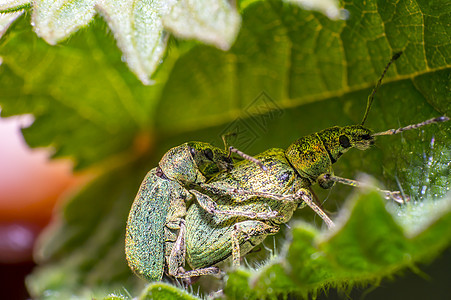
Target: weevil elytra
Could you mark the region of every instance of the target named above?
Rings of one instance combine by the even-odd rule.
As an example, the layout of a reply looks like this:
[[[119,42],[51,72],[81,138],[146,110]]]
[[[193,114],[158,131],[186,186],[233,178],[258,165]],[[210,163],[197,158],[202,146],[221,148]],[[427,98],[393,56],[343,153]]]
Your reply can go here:
[[[139,276],[151,281],[161,280],[166,267],[168,274],[176,277],[184,271],[182,267],[184,260],[184,254],[176,251],[184,251],[184,245],[173,247],[174,243],[181,243],[177,238],[177,230],[183,234],[185,225],[184,217],[186,213],[186,202],[193,196],[185,189],[186,185],[206,182],[210,176],[222,170],[231,168],[232,162],[227,151],[218,148],[206,143],[196,142],[189,142],[173,148],[168,151],[159,162],[159,167],[152,169],[146,176],[131,207],[126,228],[125,251],[127,261],[131,269]],[[202,271],[206,274],[213,274],[218,273],[218,269],[213,267]],[[195,276],[194,272],[190,272],[191,276]],[[183,262],[179,262],[181,256]]]
[[[428,120],[420,123],[378,133],[374,133],[363,126],[368,114],[375,92],[380,85],[383,77],[391,63],[399,57],[400,53],[393,56],[368,99],[368,104],[361,124],[341,127],[336,126],[301,138],[296,141],[285,150],[279,149],[270,149],[255,157],[266,167],[267,172],[246,161],[238,162],[230,172],[218,174],[205,184],[199,184],[202,188],[199,193],[193,192],[198,199],[188,209],[186,217],[186,254],[188,263],[193,269],[209,267],[232,256],[234,265],[239,265],[241,257],[247,253],[268,235],[276,233],[279,229],[280,224],[287,222],[298,207],[304,202],[314,209],[331,228],[333,224],[324,212],[315,206],[309,190],[310,186],[317,183],[323,188],[328,189],[336,182],[357,186],[358,182],[333,175],[332,165],[347,151],[352,148],[366,150],[373,144],[376,136],[395,134],[406,130],[415,129],[428,124],[449,121],[448,117],[444,116]],[[382,191],[394,199],[399,201],[399,192]],[[262,217],[262,212],[266,212],[266,217]]]

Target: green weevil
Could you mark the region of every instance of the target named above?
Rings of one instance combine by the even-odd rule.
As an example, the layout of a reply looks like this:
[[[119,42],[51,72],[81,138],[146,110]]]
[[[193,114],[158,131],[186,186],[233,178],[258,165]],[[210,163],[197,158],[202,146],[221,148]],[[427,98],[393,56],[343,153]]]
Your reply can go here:
[[[184,257],[184,253],[177,253],[172,244],[177,243],[177,231],[184,232],[185,223],[184,218],[186,211],[186,202],[193,197],[185,187],[190,184],[205,182],[212,175],[222,170],[230,169],[232,162],[227,151],[218,148],[206,143],[198,142],[189,142],[173,148],[168,151],[159,162],[159,166],[148,172],[141,185],[130,211],[126,228],[125,251],[127,261],[130,267],[138,276],[151,281],[161,280],[165,267],[167,274],[176,277],[184,272],[179,257]],[[209,268],[203,273],[214,274],[218,272],[217,268]],[[183,245],[175,249],[184,249]]]
[[[298,139],[285,150],[279,149],[270,149],[254,157],[265,166],[266,172],[247,161],[238,162],[230,172],[218,174],[205,184],[200,184],[201,188],[198,192],[192,192],[198,199],[188,209],[186,217],[186,233],[185,238],[187,263],[194,269],[210,267],[232,256],[234,266],[240,265],[240,258],[264,240],[266,236],[278,232],[280,225],[289,221],[295,210],[307,204],[320,215],[330,228],[334,224],[321,209],[315,205],[309,187],[317,182],[322,188],[328,189],[336,182],[357,186],[359,182],[339,177],[333,175],[332,165],[347,151],[353,147],[364,151],[374,144],[375,136],[395,134],[406,130],[415,129],[428,124],[448,121],[449,117],[443,116],[412,125],[379,133],[375,133],[363,126],[376,90],[391,63],[399,57],[400,53],[395,55],[386,67],[374,90],[368,99],[368,105],[361,125],[353,125],[341,127],[336,126]],[[397,200],[400,192],[382,191],[387,195]],[[266,217],[261,216],[266,211]]]

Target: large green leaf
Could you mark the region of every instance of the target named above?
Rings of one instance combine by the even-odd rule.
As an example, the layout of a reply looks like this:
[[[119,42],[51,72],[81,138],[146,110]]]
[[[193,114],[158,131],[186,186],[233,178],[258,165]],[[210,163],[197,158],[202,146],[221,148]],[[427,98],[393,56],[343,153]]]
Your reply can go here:
[[[3,117],[32,112],[36,120],[32,126],[24,130],[25,139],[32,147],[53,146],[56,157],[72,157],[79,168],[94,167],[104,173],[64,206],[57,222],[46,234],[37,252],[41,264],[28,279],[29,290],[34,297],[70,295],[102,297],[110,293],[138,295],[141,285],[128,269],[124,260],[123,243],[126,215],[142,178],[169,148],[190,140],[210,141],[221,147],[220,135],[233,130],[241,133],[231,144],[252,155],[271,147],[285,147],[301,136],[332,126],[360,123],[367,97],[393,52],[405,51],[388,72],[383,85],[379,90],[366,124],[377,132],[417,122],[442,114],[451,115],[450,84],[451,49],[447,27],[450,21],[451,7],[446,1],[364,1],[346,2],[345,7],[350,13],[348,21],[332,21],[319,13],[306,11],[278,1],[242,1],[243,24],[239,36],[229,52],[223,52],[212,47],[171,39],[169,50],[154,77],[155,86],[143,86],[121,61],[121,55],[102,20],[98,19],[57,47],[52,47],[36,37],[31,28],[29,15],[22,16],[13,24],[0,42],[0,103]],[[237,291],[256,296],[274,295],[291,291],[306,295],[328,286],[352,286],[376,280],[418,262],[433,259],[449,242],[449,232],[436,224],[449,221],[449,206],[444,205],[441,216],[432,208],[435,202],[449,201],[445,196],[450,187],[451,129],[448,122],[389,137],[379,137],[375,147],[365,152],[350,151],[334,167],[336,175],[353,178],[360,172],[368,172],[390,189],[401,189],[412,198],[413,204],[397,211],[400,217],[393,217],[383,209],[380,199],[374,195],[362,198],[347,211],[352,213],[345,226],[330,235],[302,224],[292,226],[293,243],[283,243],[284,235],[276,241],[277,249],[288,249],[256,273],[242,270],[231,273],[226,284],[225,294],[233,297]],[[361,241],[352,230],[362,228],[357,236],[363,236],[393,231],[393,239],[381,240],[388,245],[400,245],[412,258],[393,263],[399,256],[395,246],[387,246],[387,256],[356,256],[356,264],[362,265],[362,270],[353,269],[352,261],[343,259],[350,253],[357,254],[371,246]],[[351,187],[335,186],[331,192],[317,190],[320,199],[329,199],[323,206],[332,213],[342,206]],[[319,221],[307,208],[294,216],[314,224]],[[295,276],[288,271],[287,262],[295,268],[319,268],[319,272],[302,272]],[[313,261],[309,251],[320,251],[328,255],[323,259]],[[272,278],[266,270],[277,270],[273,286],[267,283]],[[306,258],[301,262],[291,260],[290,253]],[[359,208],[367,213],[364,218],[355,213]],[[255,253],[259,261],[269,253]],[[248,277],[257,285],[248,287]],[[431,222],[417,222],[419,216]],[[381,223],[385,226],[374,232]],[[435,241],[441,232],[443,238]]]
[[[415,216],[417,222],[422,223],[419,229],[413,230],[406,226],[398,225],[399,218],[389,213],[385,207],[385,201],[377,192],[357,196],[350,200],[337,219],[338,227],[331,232],[324,231],[320,232],[304,222],[297,223],[292,229],[291,243],[287,243],[283,253],[256,272],[240,270],[229,273],[225,293],[229,298],[243,299],[241,298],[258,299],[291,293],[306,296],[326,287],[344,287],[361,282],[377,282],[382,277],[410,266],[419,260],[435,256],[437,251],[441,250],[451,241],[451,200],[449,196],[441,201],[433,203],[421,203],[423,214],[427,211],[427,216]],[[402,208],[405,213],[403,217],[408,217],[418,203]]]

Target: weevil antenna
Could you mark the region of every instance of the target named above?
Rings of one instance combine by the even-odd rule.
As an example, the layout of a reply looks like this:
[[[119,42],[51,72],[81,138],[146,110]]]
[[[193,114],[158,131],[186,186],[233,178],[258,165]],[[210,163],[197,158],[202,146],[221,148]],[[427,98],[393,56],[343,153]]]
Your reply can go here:
[[[381,132],[372,134],[372,136],[390,135],[394,135],[404,131],[420,128],[420,127],[431,124],[442,122],[446,122],[450,120],[450,118],[446,116],[441,116],[439,117],[433,118],[416,124],[412,124],[407,126],[396,129],[391,129]]]
[[[399,52],[393,55],[393,56],[386,66],[383,72],[376,85],[371,93],[368,98],[366,110],[362,121],[361,124],[363,126],[366,120],[375,95],[382,82],[382,78],[383,79],[391,64],[401,56],[402,52]]]
[[[227,133],[222,135],[221,137],[226,151],[228,150],[228,143],[227,139],[231,136],[235,136],[238,134],[233,132],[229,132]]]

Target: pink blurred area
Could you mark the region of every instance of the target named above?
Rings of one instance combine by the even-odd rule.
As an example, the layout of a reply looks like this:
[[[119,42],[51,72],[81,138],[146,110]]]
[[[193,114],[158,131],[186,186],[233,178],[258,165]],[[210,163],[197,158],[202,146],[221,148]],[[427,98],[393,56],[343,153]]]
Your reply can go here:
[[[49,149],[30,149],[25,142],[20,129],[31,125],[33,118],[28,115],[14,117],[0,118],[0,264],[14,264],[32,261],[32,249],[38,234],[49,221],[57,199],[67,190],[80,182],[79,178],[72,174],[72,161],[61,159],[50,161],[49,157],[51,153]]]

